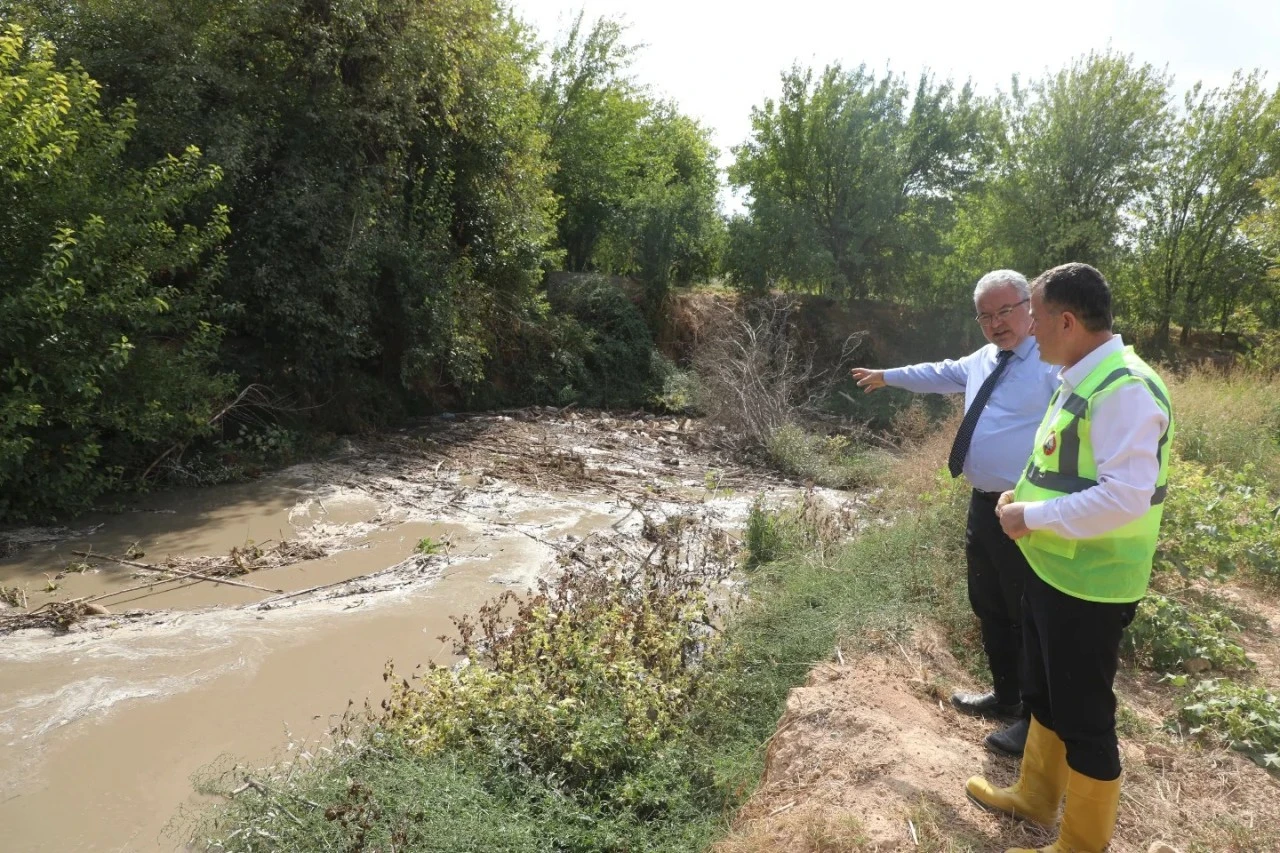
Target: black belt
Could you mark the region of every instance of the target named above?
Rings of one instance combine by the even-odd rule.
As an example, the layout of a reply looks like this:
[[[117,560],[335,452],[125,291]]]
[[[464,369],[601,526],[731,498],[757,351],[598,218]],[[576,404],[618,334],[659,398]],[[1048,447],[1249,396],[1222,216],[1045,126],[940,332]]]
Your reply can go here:
[[[1003,493],[1003,491],[983,491],[975,488],[973,491],[974,496],[993,502],[996,502]]]

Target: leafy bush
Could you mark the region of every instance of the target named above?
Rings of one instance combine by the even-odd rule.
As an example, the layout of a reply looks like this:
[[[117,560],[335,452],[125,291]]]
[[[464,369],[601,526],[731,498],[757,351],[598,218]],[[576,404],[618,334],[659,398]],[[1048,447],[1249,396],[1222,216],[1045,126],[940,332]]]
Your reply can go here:
[[[697,374],[691,370],[682,370],[656,349],[652,355],[652,364],[651,369],[656,390],[651,401],[659,410],[679,414],[695,414],[700,411],[699,404],[700,389]]]
[[[1247,754],[1257,763],[1274,771],[1280,771],[1280,698],[1264,687],[1245,686],[1225,679],[1199,681],[1184,699],[1178,714],[1179,721],[1188,727],[1190,735],[1204,735],[1223,742]]]
[[[757,496],[749,510],[745,532],[746,568],[751,569],[774,561],[780,558],[787,549],[787,538],[784,520],[775,512],[771,512],[764,507],[762,496]]]
[[[1277,524],[1277,509],[1269,495],[1252,483],[1251,468],[1235,474],[1221,468],[1211,471],[1196,463],[1175,458],[1170,476],[1170,486],[1155,563],[1157,569],[1174,569],[1186,577],[1224,578],[1238,571],[1247,571],[1272,582],[1280,581],[1280,528]]]
[[[708,628],[713,616],[704,578],[689,575],[669,560],[657,565],[645,564],[621,577],[605,577],[606,567],[571,567],[554,583],[543,582],[538,593],[519,599],[511,592],[482,608],[478,620],[457,619],[461,639],[457,650],[468,658],[456,671],[434,665],[408,681],[393,681],[384,724],[424,754],[455,753],[487,756],[516,776],[540,779],[551,786],[606,799],[613,807],[661,811],[667,795],[629,772],[644,766],[680,764],[669,748],[706,676],[699,662],[715,645]],[[513,616],[502,615],[509,604],[516,606]]]
[[[854,447],[849,439],[844,435],[821,436],[815,435],[794,424],[784,424],[770,435],[766,448],[769,459],[784,473],[827,487],[844,489],[876,485],[882,482],[892,458],[886,453]]]
[[[547,371],[565,403],[576,401],[588,406],[611,407],[639,407],[649,402],[654,392],[655,366],[653,337],[641,311],[614,281],[602,276],[588,275],[563,281],[550,292],[552,305],[561,318],[554,350],[554,370]]]
[[[211,290],[222,266],[217,247],[228,234],[228,210],[215,206],[198,225],[185,214],[220,182],[220,170],[202,165],[200,152],[192,147],[138,171],[124,166],[123,153],[135,131],[134,109],[130,103],[104,114],[98,107],[100,86],[76,65],[58,71],[54,46],[11,24],[0,29],[0,127],[0,197],[0,365],[0,519],[45,516],[83,508],[102,492],[143,471],[164,448],[210,433],[212,419],[231,391],[232,378],[216,370],[223,312]]]
[[[1249,664],[1244,649],[1230,638],[1241,630],[1230,618],[1221,612],[1196,613],[1177,601],[1153,592],[1141,601],[1134,620],[1127,630],[1124,641],[1124,653],[1139,665],[1164,672],[1179,671],[1185,666],[1226,671],[1245,669]]]

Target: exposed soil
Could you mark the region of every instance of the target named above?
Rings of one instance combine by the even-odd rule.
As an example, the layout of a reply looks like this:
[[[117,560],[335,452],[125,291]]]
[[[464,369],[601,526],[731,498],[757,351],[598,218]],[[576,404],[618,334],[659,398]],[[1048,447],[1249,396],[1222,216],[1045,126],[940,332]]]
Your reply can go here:
[[[717,853],[764,853],[768,851],[1001,851],[1011,846],[1035,847],[1052,841],[1052,835],[1033,826],[989,814],[968,802],[962,786],[969,776],[980,773],[1002,785],[1016,779],[1017,762],[985,752],[980,740],[996,725],[955,713],[945,700],[953,689],[975,687],[933,628],[918,629],[908,645],[840,665],[832,662],[815,668],[806,686],[794,690],[766,754],[767,767],[760,789],[738,815],[732,835],[716,847]],[[1280,781],[1237,753],[1201,746],[1158,728],[1168,709],[1169,695],[1152,677],[1123,677],[1117,687],[1124,705],[1153,726],[1122,737],[1122,757],[1126,770],[1118,827],[1110,853],[1144,853],[1161,840],[1182,851],[1251,851],[1271,853],[1280,849]]]

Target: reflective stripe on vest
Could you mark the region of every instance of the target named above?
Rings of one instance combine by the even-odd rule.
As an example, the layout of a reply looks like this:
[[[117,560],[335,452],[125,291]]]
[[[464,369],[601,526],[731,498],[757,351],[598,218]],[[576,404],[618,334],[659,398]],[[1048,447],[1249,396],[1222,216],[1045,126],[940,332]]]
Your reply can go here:
[[[1035,530],[1017,541],[1035,572],[1050,585],[1081,599],[1108,602],[1131,602],[1143,597],[1150,574],[1167,487],[1169,446],[1174,427],[1167,389],[1153,371],[1128,347],[1102,361],[1058,407],[1061,390],[1054,397],[1038,431],[1036,445],[1025,472],[1015,490],[1015,501],[1043,501],[1083,491],[1099,485],[1091,438],[1089,409],[1119,382],[1140,381],[1169,419],[1157,448],[1159,472],[1147,513],[1102,536],[1086,539],[1068,539],[1046,530]]]

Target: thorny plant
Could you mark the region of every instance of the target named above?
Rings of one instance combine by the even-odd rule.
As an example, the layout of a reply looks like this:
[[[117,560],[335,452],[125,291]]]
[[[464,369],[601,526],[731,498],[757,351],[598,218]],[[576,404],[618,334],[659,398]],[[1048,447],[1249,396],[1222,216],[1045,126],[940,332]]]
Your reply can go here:
[[[462,749],[485,753],[519,776],[540,778],[557,788],[602,792],[624,776],[624,769],[662,750],[666,740],[678,731],[707,674],[702,661],[718,647],[718,608],[711,591],[726,578],[729,566],[724,538],[681,515],[658,523],[646,518],[645,535],[653,547],[643,559],[608,549],[590,558],[578,551],[567,554],[563,573],[523,596],[508,591],[479,609],[478,617],[454,618],[459,635],[454,651],[465,659],[455,670],[433,665],[407,681],[388,669],[393,694],[384,704],[384,726],[405,736],[423,754]],[[626,791],[613,793],[626,801]]]
[[[694,355],[694,366],[700,378],[700,402],[709,422],[725,427],[728,433],[759,446],[766,445],[776,430],[816,410],[818,404],[842,378],[865,334],[855,333],[844,340],[839,358],[824,370],[815,369],[813,348],[797,342],[793,319],[796,303],[788,297],[776,296],[757,300],[741,308],[725,306],[711,322],[703,344]]]

